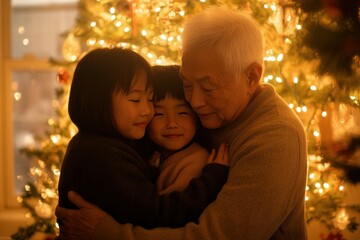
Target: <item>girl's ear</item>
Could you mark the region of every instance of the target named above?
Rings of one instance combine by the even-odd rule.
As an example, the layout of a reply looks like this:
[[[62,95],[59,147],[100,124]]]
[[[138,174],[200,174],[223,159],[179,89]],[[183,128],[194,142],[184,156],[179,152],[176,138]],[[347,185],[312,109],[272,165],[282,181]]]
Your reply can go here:
[[[256,90],[260,83],[261,78],[262,74],[262,66],[258,63],[254,62],[256,63],[253,63],[248,67],[246,72],[247,74],[247,80],[248,94],[253,94]]]

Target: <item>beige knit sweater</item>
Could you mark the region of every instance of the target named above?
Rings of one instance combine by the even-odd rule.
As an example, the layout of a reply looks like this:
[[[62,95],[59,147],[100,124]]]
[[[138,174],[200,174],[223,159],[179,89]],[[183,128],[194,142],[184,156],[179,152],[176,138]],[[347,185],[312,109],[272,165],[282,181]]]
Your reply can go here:
[[[264,89],[251,103],[238,119],[230,125],[212,132],[214,139],[219,143],[227,140],[230,144],[230,170],[228,180],[214,202],[208,206],[200,217],[198,224],[188,223],[185,227],[176,229],[164,228],[159,228],[148,230],[128,224],[122,225],[118,224],[108,216],[97,227],[94,239],[131,240],[163,239],[190,240],[194,239],[219,240],[265,240],[269,239],[284,240],[307,240],[307,233],[304,212],[305,192],[307,173],[307,155],[306,138],[302,124],[296,115],[279,96],[271,85],[266,84]]]
[[[173,154],[162,162],[160,164],[160,153],[156,151],[151,158],[150,163],[152,166],[159,167],[160,171],[160,174],[157,180],[157,189],[160,194],[168,194],[174,191],[184,191],[189,184],[192,179],[200,176],[203,168],[207,162],[209,155],[207,150],[196,143],[192,143],[191,145],[184,149],[180,151]]]

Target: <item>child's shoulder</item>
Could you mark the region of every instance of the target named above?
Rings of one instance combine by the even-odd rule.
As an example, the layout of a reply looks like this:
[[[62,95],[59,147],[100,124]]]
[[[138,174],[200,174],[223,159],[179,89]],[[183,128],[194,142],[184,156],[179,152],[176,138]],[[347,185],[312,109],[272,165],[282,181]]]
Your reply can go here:
[[[102,150],[114,151],[117,150],[117,151],[121,150],[126,151],[132,148],[118,139],[99,135],[90,133],[78,132],[71,141],[71,145],[74,147],[76,146],[79,148],[85,148],[92,152]]]
[[[202,146],[201,145],[197,143],[193,143],[190,147],[193,147],[194,149],[194,153],[192,154],[197,154],[195,155],[205,157],[207,158],[210,154],[207,149]]]

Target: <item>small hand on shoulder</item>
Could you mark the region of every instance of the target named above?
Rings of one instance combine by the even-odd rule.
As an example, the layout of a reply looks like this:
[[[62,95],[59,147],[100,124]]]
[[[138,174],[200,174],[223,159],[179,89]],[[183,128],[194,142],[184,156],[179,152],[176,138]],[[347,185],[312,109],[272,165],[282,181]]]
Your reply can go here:
[[[208,159],[208,164],[215,163],[222,164],[228,166],[229,164],[229,145],[224,143],[222,143],[219,148],[217,152],[216,151],[215,149],[212,149],[211,153]]]

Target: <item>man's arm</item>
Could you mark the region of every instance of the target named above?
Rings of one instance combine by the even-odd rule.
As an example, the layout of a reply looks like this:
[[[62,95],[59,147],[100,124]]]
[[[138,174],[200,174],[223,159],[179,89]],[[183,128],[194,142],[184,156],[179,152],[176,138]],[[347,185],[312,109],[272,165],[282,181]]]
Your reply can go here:
[[[93,204],[84,200],[78,193],[71,191],[68,194],[69,200],[75,204],[80,210],[68,209],[57,206],[55,213],[60,225],[60,231],[59,240],[107,240],[134,239],[137,231],[141,234],[141,237],[135,239],[147,239],[142,237],[146,235],[147,231],[140,227],[135,227],[131,224],[119,224],[108,214]],[[151,237],[151,239],[167,239],[167,231],[173,232],[174,229],[168,228],[157,228],[161,234],[158,238]],[[181,228],[175,229],[175,230],[182,232]],[[68,226],[65,228],[61,226]]]
[[[95,228],[99,223],[107,218],[111,218],[112,219],[110,215],[103,211],[95,205],[88,202],[84,200],[81,196],[71,190],[68,194],[69,200],[75,204],[80,210],[73,210],[57,206],[55,212],[60,228],[60,234],[59,239],[74,240],[90,239],[94,236]],[[63,228],[64,224],[66,226],[70,226],[72,227]],[[112,221],[116,222],[115,220]]]
[[[181,240],[189,240],[248,239],[307,239],[304,212],[304,198],[306,175],[306,161],[305,157],[306,151],[299,143],[295,132],[287,126],[276,126],[273,128],[262,131],[260,137],[253,139],[244,146],[234,146],[233,158],[228,180],[214,202],[209,205],[200,216],[198,224],[188,223],[185,227],[173,229],[167,228],[157,228],[150,230],[128,224],[122,225],[109,221],[100,221],[95,230],[96,239],[147,240],[158,240],[162,239]],[[282,131],[278,131],[278,127],[282,127]],[[276,138],[271,138],[275,134]],[[101,235],[106,232],[106,236]]]
[[[109,217],[99,219],[95,228],[93,227],[95,239],[144,240],[165,239],[180,240],[207,239],[269,239],[273,236],[281,234],[281,237],[275,239],[306,239],[306,232],[304,218],[304,197],[306,174],[306,163],[304,159],[306,152],[299,145],[298,140],[294,135],[294,131],[287,126],[282,126],[282,131],[278,131],[279,125],[269,130],[262,132],[261,137],[256,138],[244,145],[233,146],[234,151],[228,181],[225,185],[215,201],[208,206],[200,217],[198,224],[188,223],[185,227],[173,229],[167,228],[158,228],[149,230],[139,227],[135,227],[130,224],[118,224]],[[83,219],[88,220],[95,210],[87,209],[92,211]],[[278,138],[271,138],[275,133]]]

